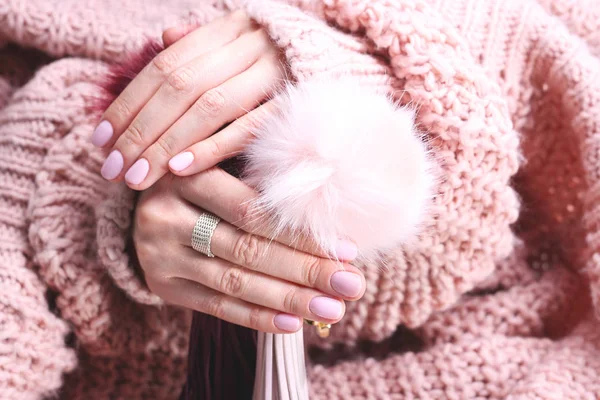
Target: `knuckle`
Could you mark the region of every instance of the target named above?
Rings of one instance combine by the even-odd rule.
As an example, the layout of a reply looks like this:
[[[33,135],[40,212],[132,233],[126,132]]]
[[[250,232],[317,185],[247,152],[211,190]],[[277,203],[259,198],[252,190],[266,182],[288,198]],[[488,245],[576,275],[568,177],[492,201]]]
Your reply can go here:
[[[155,143],[155,148],[158,153],[164,157],[169,158],[174,155],[177,150],[176,146],[177,142],[175,138],[171,135],[165,134],[160,137]]]
[[[208,314],[220,319],[225,319],[225,311],[224,296],[219,294],[218,295],[214,295],[207,299],[203,308],[203,311]]]
[[[242,201],[237,205],[236,214],[235,212],[236,219],[235,223],[239,226],[247,228],[250,228],[252,219],[253,211],[253,207],[251,201]]]
[[[309,253],[313,254],[320,249],[313,241],[308,235],[303,234],[294,235],[293,243],[294,243],[293,247]]]
[[[234,297],[241,297],[243,294],[245,286],[241,269],[237,267],[231,267],[226,270],[221,277],[219,284],[219,291]]]
[[[305,273],[304,278],[306,286],[311,287],[315,287],[317,284],[323,265],[323,261],[320,257],[310,256],[306,256],[306,259],[304,263],[304,269]]]
[[[157,245],[162,245],[173,238],[171,234],[173,225],[173,221],[177,221],[182,213],[182,209],[173,198],[162,195],[158,191],[148,196],[142,197],[135,208],[133,224],[133,233],[143,240],[151,242]]]
[[[164,75],[168,74],[176,68],[178,64],[179,57],[177,53],[171,49],[171,50],[164,51],[159,54],[153,59],[152,64],[157,71],[161,74]]]
[[[248,327],[251,329],[256,330],[260,330],[261,310],[261,308],[257,306],[252,308],[249,314],[248,321]]]
[[[176,70],[168,75],[167,80],[168,85],[176,91],[180,91],[185,92],[190,91],[193,85],[195,75],[192,69],[188,67],[183,67]]]
[[[221,89],[217,88],[214,88],[204,93],[195,103],[196,109],[202,114],[207,117],[214,117],[218,115],[224,107],[226,103],[225,97]]]
[[[153,222],[155,214],[154,215],[153,206],[148,201],[144,203],[140,203],[136,209],[134,219],[134,224],[135,228],[141,228],[145,226],[149,226]],[[134,233],[135,232],[139,229],[135,229]]]
[[[243,233],[237,241],[234,247],[233,254],[234,257],[240,264],[249,268],[256,269],[257,267],[261,251],[261,240],[254,235],[249,233]]]
[[[132,115],[132,110],[129,104],[129,101],[127,100],[122,96],[120,96],[120,97],[116,99],[112,105],[115,114],[122,116],[128,115]]]
[[[287,292],[283,299],[283,303],[284,311],[294,314],[298,313],[300,300],[298,295],[298,291],[296,287],[291,287]]]
[[[258,130],[263,126],[262,118],[254,114],[247,114],[242,117],[235,120],[232,124],[235,128],[241,132],[246,132],[255,135]]]
[[[125,132],[123,136],[128,142],[134,145],[138,145],[143,144],[144,140],[144,136],[143,131],[145,130],[141,123],[136,118],[130,125]]]
[[[221,146],[218,141],[214,139],[211,139],[207,141],[207,143],[208,149],[211,157],[214,158],[220,159],[223,155]]]
[[[153,226],[157,221],[157,216],[159,216],[161,212],[159,206],[156,201],[148,200],[139,204],[135,211],[134,220],[134,225],[137,231],[146,227]]]

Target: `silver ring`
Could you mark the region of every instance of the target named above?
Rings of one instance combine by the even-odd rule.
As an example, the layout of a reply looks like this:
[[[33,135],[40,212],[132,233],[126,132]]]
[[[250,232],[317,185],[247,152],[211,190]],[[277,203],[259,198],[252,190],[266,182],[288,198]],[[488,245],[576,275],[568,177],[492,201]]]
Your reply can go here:
[[[203,213],[197,220],[192,233],[191,243],[193,249],[209,257],[214,257],[214,255],[211,251],[210,246],[212,237],[217,225],[221,219],[213,214],[207,213]]]

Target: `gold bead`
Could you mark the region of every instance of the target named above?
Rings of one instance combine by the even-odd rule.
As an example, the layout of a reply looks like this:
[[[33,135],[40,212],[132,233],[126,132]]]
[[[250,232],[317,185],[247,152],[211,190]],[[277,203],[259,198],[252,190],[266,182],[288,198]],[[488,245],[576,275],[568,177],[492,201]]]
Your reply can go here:
[[[322,338],[328,338],[330,334],[331,325],[332,324],[315,321],[313,321],[305,319],[305,322],[314,326],[316,331],[317,335]]]
[[[329,324],[318,322],[316,322],[312,324],[314,324],[316,328],[316,331],[319,337],[323,338],[327,338],[330,334],[331,324]]]

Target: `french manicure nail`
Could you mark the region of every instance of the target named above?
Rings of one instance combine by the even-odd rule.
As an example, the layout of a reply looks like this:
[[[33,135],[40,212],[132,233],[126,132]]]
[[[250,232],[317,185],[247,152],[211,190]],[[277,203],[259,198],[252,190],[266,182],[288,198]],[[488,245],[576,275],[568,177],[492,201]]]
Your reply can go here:
[[[193,153],[189,152],[185,152],[177,155],[170,159],[169,163],[169,167],[173,170],[178,171],[178,172],[183,170],[191,165],[194,159]]]
[[[275,316],[273,321],[276,327],[284,331],[293,332],[297,331],[300,327],[301,323],[300,318],[292,315],[280,313]]]
[[[351,241],[339,239],[337,243],[335,249],[336,257],[341,260],[351,261],[357,257],[358,251],[357,246]]]
[[[143,158],[141,158],[132,165],[127,172],[124,177],[127,183],[135,185],[140,184],[146,177],[149,171],[149,164],[147,160]]]
[[[101,147],[108,143],[113,135],[114,131],[112,126],[110,122],[106,120],[102,120],[98,125],[94,131],[92,135],[91,140],[92,144],[97,147]]]
[[[111,180],[117,177],[120,173],[123,167],[124,162],[122,154],[117,150],[113,150],[109,155],[105,161],[101,169],[101,176],[108,180]]]
[[[328,319],[337,319],[341,317],[343,309],[342,303],[338,300],[323,296],[319,296],[312,299],[309,304],[309,308],[311,312],[321,317]]]
[[[343,271],[338,271],[331,276],[330,282],[331,286],[336,292],[345,297],[355,297],[359,295],[362,289],[362,281],[359,275],[351,272]]]

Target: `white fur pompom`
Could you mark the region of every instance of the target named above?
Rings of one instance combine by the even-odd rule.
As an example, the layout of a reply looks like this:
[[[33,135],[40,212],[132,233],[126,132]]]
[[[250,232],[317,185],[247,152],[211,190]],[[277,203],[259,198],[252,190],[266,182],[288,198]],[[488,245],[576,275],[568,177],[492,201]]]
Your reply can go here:
[[[274,236],[284,229],[312,236],[329,254],[333,254],[338,238],[349,238],[355,242],[363,259],[377,259],[379,254],[411,239],[416,233],[432,194],[434,179],[431,162],[426,147],[414,127],[414,112],[406,108],[399,107],[389,99],[348,79],[327,82],[312,81],[290,86],[273,100],[278,110],[263,121],[255,133],[256,139],[248,146],[244,180],[261,193],[257,205],[261,212],[272,217],[271,222]]]

